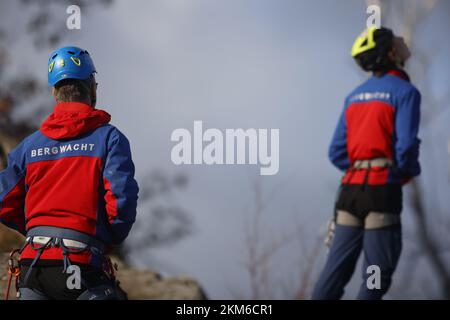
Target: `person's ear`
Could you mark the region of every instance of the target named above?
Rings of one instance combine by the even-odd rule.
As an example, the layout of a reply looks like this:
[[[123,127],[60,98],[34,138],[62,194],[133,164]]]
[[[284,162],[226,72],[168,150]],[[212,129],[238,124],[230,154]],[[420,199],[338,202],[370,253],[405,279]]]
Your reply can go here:
[[[403,67],[406,61],[410,58],[411,54],[409,49],[404,40],[402,37],[396,37],[393,41],[393,45],[391,50],[388,55],[389,59],[393,62],[399,67]]]
[[[390,61],[395,63],[397,59],[397,51],[394,45],[388,53],[388,57]]]

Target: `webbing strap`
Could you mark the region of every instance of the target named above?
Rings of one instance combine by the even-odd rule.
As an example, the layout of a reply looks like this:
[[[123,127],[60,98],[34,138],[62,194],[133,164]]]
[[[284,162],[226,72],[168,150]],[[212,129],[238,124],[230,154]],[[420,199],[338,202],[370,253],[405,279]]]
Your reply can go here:
[[[40,258],[43,252],[47,246],[44,246],[37,250],[37,251],[36,255],[31,264],[25,276],[23,286],[25,287],[28,283],[29,278],[31,274],[33,268]]]
[[[61,242],[60,245],[62,250],[63,258],[63,273],[67,272],[67,270],[72,264],[69,257],[70,252],[69,251],[64,245],[61,240]],[[90,288],[90,287],[86,282],[80,274],[80,281],[83,286],[88,289]]]
[[[356,169],[364,169],[374,167],[388,167],[393,165],[393,161],[391,159],[387,158],[373,158],[375,159],[356,160],[352,166]]]
[[[350,226],[355,227],[364,227],[364,229],[377,229],[401,224],[401,219],[399,215],[395,214],[387,213],[375,212],[371,212],[366,216],[365,220],[360,219],[348,212],[343,210],[338,210],[337,212],[336,223],[340,225]]]
[[[52,238],[67,239],[81,242],[86,244],[90,247],[94,248],[100,251],[99,253],[104,252],[105,245],[100,241],[91,236],[81,232],[75,230],[63,228],[48,226],[38,226],[31,229],[27,232],[27,237],[40,236],[47,236]]]
[[[373,158],[375,159],[356,160],[353,164],[349,169],[348,172],[350,172],[349,178],[347,180],[347,184],[344,185],[350,184],[353,177],[356,171],[364,169],[368,169],[365,172],[363,184],[361,186],[361,190],[364,190],[366,186],[368,183],[369,173],[372,169],[374,167],[382,167],[387,168],[392,166],[393,165],[393,161],[391,159],[387,158]],[[343,179],[344,179],[346,175],[344,175]]]

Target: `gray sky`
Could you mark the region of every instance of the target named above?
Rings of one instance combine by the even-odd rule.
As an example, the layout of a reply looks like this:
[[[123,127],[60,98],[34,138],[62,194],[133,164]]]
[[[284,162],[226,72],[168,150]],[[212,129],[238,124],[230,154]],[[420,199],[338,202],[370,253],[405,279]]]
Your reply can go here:
[[[293,221],[304,226],[303,242],[309,244],[332,213],[333,201],[341,174],[327,161],[327,148],[346,94],[362,81],[365,75],[358,70],[349,53],[353,40],[365,26],[365,5],[363,1],[229,0],[223,1],[189,0],[118,1],[108,10],[96,8],[83,17],[81,31],[69,31],[63,44],[74,44],[88,49],[94,59],[98,72],[99,92],[98,107],[111,112],[113,121],[131,140],[138,177],[155,168],[189,174],[190,188],[178,195],[177,202],[192,213],[195,224],[195,234],[174,245],[132,256],[136,264],[152,266],[167,274],[186,273],[199,280],[212,298],[232,298],[230,290],[248,294],[248,278],[241,264],[245,261],[244,226],[252,200],[251,180],[258,179],[266,192],[277,191],[263,219],[264,241],[270,241],[293,229]],[[205,128],[280,128],[280,169],[277,175],[260,177],[257,166],[174,166],[170,160],[171,143],[170,134],[175,128],[186,128],[192,131],[194,120],[202,120]],[[450,69],[448,60],[450,49],[445,41],[449,18],[448,4],[441,4],[430,19],[421,24],[417,34],[418,47],[437,49],[430,79],[436,96],[442,95],[448,88]],[[449,137],[449,112],[443,112],[432,130],[422,131],[425,151],[427,142],[441,145],[430,160],[422,155],[425,176],[436,162],[443,174],[428,174],[427,187],[437,191],[436,199],[448,208],[449,177],[446,144]],[[281,251],[273,265],[275,281],[285,282],[297,276],[301,255],[299,243],[294,242]],[[36,60],[43,68],[30,70],[41,72],[44,79],[48,51],[36,52]],[[358,270],[349,291],[349,297],[354,296],[360,277]],[[27,46],[25,38],[14,44],[18,48]],[[325,251],[323,247],[318,267],[322,268]]]

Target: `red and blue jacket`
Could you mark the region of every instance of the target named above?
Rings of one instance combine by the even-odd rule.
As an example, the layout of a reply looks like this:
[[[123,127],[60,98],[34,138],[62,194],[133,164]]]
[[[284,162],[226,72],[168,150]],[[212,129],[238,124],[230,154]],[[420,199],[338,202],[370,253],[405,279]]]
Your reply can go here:
[[[101,241],[107,246],[119,244],[127,237],[135,220],[138,194],[138,186],[134,178],[135,170],[128,140],[118,129],[109,124],[110,115],[102,110],[94,109],[85,104],[72,102],[58,104],[39,130],[22,141],[9,155],[7,168],[0,173],[0,222],[24,234],[35,226],[50,226],[76,230],[87,234]],[[59,260],[63,258],[60,247],[53,247],[44,251],[40,260]],[[91,264],[92,257],[90,251],[82,254],[71,254],[70,259],[75,262]],[[22,253],[21,259],[33,259],[36,253],[28,245]]]
[[[404,71],[392,70],[380,77],[373,76],[359,86],[346,97],[343,111],[340,117],[329,148],[329,159],[337,168],[347,171],[342,182],[346,184],[362,184],[366,182],[370,185],[377,185],[403,183],[420,174],[421,169],[418,161],[420,141],[418,137],[421,95],[417,89],[410,83],[408,75]],[[350,170],[354,164],[356,160],[366,160],[376,158],[386,158],[392,161],[393,165],[389,167],[375,167],[370,169]]]

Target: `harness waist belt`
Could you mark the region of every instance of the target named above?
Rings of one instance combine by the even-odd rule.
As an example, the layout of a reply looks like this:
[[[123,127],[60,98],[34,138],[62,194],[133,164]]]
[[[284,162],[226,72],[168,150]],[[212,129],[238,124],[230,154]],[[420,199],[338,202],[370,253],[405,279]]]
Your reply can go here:
[[[61,240],[65,247],[79,249],[84,249],[88,247],[88,245],[82,242],[77,241],[68,239],[61,239]],[[51,237],[43,236],[33,236],[27,238],[27,243],[32,237],[32,242],[36,244],[45,245],[47,245],[52,238]]]
[[[386,167],[391,166],[393,165],[393,161],[391,159],[387,158],[373,158],[375,159],[360,160],[356,160],[353,165],[353,168],[358,169],[366,169],[372,167]]]
[[[82,249],[87,247],[87,246],[96,248],[102,252],[104,251],[105,245],[100,241],[87,234],[75,230],[69,229],[56,227],[46,226],[38,226],[31,229],[27,232],[27,238],[33,237],[33,242],[43,244],[47,244],[51,238],[58,238],[62,241],[65,246],[69,247],[78,248]]]

